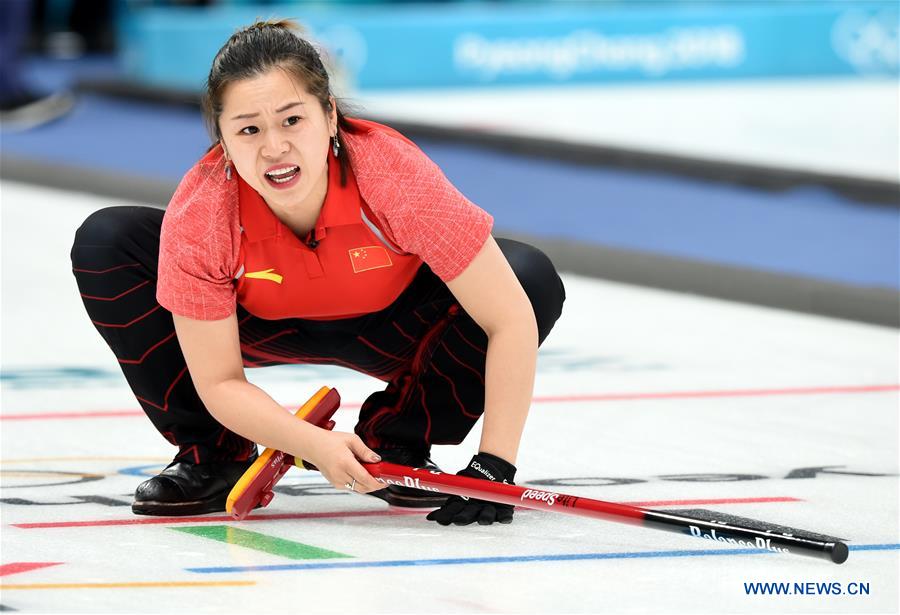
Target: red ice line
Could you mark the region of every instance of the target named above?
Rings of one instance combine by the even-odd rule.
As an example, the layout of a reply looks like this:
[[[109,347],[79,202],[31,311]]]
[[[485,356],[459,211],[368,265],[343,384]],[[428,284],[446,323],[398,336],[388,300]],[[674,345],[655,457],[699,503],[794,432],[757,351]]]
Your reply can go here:
[[[170,525],[181,523],[217,523],[233,521],[233,517],[219,515],[215,516],[165,517],[84,521],[46,522],[12,524],[12,526],[22,529],[40,529],[159,524]],[[428,510],[412,510],[391,509],[387,510],[351,511],[300,513],[254,514],[247,517],[244,521],[260,521],[309,519],[388,516],[425,514]],[[729,498],[678,500],[640,501],[620,502],[632,506],[700,505],[720,504],[799,502],[804,500],[791,497],[758,497],[756,498]]]
[[[62,564],[60,562],[12,562],[12,563],[0,565],[0,577],[29,571]]]
[[[135,519],[121,519],[88,521],[46,522],[11,524],[15,527],[22,529],[36,529],[59,528],[111,526],[134,525],[151,525],[158,524],[169,525],[183,523],[196,523],[209,522],[218,523],[235,521],[231,516],[209,516],[161,517]],[[283,513],[267,515],[250,515],[243,521],[264,521],[288,519],[306,519],[329,518],[382,516],[389,516],[409,514],[423,514],[423,510],[375,510],[370,511],[307,513]]]
[[[532,403],[567,403],[609,401],[628,401],[674,399],[748,397],[795,395],[848,394],[900,391],[900,385],[896,384],[882,385],[785,388],[779,389],[749,389],[706,391],[685,391],[646,393],[595,394],[566,396],[535,396]],[[130,417],[143,416],[143,412],[136,410],[109,410],[111,411],[54,412],[11,414],[0,414],[0,420],[34,420]],[[341,408],[348,409],[360,408],[361,403],[343,403]],[[284,406],[290,409],[296,408],[299,404]]]

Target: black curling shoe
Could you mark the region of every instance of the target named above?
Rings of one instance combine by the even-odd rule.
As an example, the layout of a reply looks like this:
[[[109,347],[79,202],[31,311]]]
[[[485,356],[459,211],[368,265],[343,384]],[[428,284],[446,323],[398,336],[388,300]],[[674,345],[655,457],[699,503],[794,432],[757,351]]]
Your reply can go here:
[[[225,511],[226,499],[232,488],[257,457],[256,452],[246,461],[217,462],[201,464],[174,461],[158,475],[143,482],[136,488],[132,509],[133,514],[165,516],[183,516]]]
[[[392,506],[408,508],[436,508],[442,506],[449,499],[447,495],[404,486],[391,485],[387,487],[367,494],[383,500]],[[410,467],[441,471],[438,467],[429,457],[429,451],[406,448],[391,448],[389,449],[375,449],[384,461]]]

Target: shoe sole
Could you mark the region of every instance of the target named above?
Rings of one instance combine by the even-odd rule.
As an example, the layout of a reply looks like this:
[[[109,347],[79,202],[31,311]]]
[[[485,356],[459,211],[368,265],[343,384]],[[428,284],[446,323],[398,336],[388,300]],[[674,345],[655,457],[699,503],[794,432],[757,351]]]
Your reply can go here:
[[[226,497],[222,496],[211,500],[203,500],[173,503],[169,502],[147,501],[133,502],[132,507],[133,514],[155,516],[185,516],[221,512],[225,512],[225,505]]]
[[[369,493],[367,494],[387,502],[391,506],[401,508],[412,508],[416,509],[425,508],[439,508],[445,504],[449,496],[442,494],[436,494],[429,492],[421,491],[422,495],[410,494],[399,494],[388,488]]]

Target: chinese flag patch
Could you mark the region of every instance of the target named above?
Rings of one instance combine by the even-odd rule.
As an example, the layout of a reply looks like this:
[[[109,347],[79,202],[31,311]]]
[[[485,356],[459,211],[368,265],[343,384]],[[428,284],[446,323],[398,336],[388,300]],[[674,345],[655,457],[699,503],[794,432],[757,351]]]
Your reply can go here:
[[[392,266],[392,262],[389,254],[385,248],[381,246],[367,246],[348,250],[354,273],[359,273],[374,269],[388,267]]]

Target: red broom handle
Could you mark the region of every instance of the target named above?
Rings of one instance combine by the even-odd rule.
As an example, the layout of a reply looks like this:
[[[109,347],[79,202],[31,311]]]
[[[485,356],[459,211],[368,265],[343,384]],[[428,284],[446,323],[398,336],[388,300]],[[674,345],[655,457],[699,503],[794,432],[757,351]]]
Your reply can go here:
[[[848,551],[847,545],[839,541],[829,542],[783,533],[776,530],[760,530],[727,523],[713,522],[583,497],[478,479],[431,470],[412,468],[386,462],[362,464],[379,482],[478,499],[527,508],[601,519],[678,533],[741,547],[796,554],[828,560],[838,564],[847,560]]]
[[[367,470],[381,482],[540,510],[589,517],[647,527],[725,543],[733,546],[796,554],[824,559],[840,564],[848,558],[848,548],[844,542],[819,540],[812,536],[787,534],[775,528],[768,530],[745,527],[726,522],[709,521],[577,496],[472,478],[430,470],[411,468],[386,462],[372,464],[363,463]],[[280,452],[267,450],[244,475],[229,496],[229,512],[237,520],[245,518],[257,505],[266,506],[273,497],[273,487],[295,461],[293,457]],[[340,398],[336,390],[323,388],[316,395],[321,398],[311,406],[315,396],[305,406],[305,419],[326,429],[334,428],[331,417],[339,406]]]

